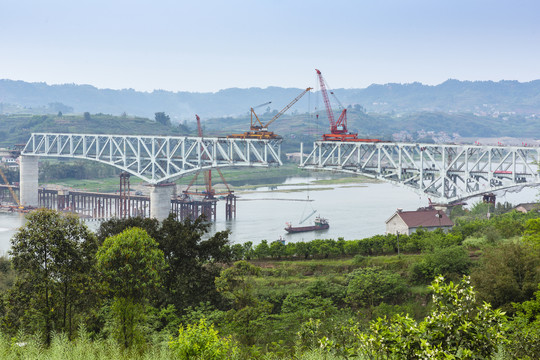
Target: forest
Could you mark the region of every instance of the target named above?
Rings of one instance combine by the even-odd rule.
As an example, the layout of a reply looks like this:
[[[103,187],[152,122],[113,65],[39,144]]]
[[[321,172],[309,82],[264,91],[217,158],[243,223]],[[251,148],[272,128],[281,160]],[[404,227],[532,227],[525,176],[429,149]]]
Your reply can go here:
[[[477,203],[470,210],[455,206],[451,214],[456,225],[449,233],[418,231],[410,236],[380,235],[358,240],[322,239],[305,242],[270,242],[231,244],[227,230],[210,235],[204,219],[178,221],[172,215],[163,221],[142,218],[114,219],[104,222],[94,233],[76,216],[43,209],[28,214],[28,222],[12,237],[9,255],[0,257],[0,358],[21,359],[350,359],[540,359],[540,215],[537,210],[525,214],[514,211],[511,205]]]

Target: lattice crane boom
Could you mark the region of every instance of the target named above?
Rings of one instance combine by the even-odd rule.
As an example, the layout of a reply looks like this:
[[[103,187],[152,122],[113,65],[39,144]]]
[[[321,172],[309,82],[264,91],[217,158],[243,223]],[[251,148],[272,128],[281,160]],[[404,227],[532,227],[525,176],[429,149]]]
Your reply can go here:
[[[321,93],[324,101],[330,125],[331,134],[347,134],[347,121],[346,110],[344,107],[337,121],[335,119],[328,94],[327,85],[319,69],[315,69],[319,79]]]
[[[287,105],[279,112],[269,121],[264,125],[262,125],[262,128],[266,128],[282,115],[297,102],[308,92],[313,89],[310,87],[308,87],[300,94]]]
[[[8,188],[12,196],[12,197],[17,204],[19,208],[21,208],[21,204],[18,197],[9,183],[9,182],[3,171],[0,168],[0,175],[4,181]]]
[[[254,110],[263,106],[273,103],[270,101],[254,107],[253,106],[250,110],[251,114],[251,129],[253,130],[254,128],[259,129],[264,127],[263,123],[260,120]],[[253,121],[254,116],[255,118],[259,124],[259,126],[255,125],[254,124],[254,119]]]
[[[327,93],[326,84],[321,72],[317,69],[315,69],[318,76],[319,81],[320,85],[320,90],[324,101],[327,114],[331,127],[333,130],[335,126],[335,122],[332,108],[331,107],[330,101]]]

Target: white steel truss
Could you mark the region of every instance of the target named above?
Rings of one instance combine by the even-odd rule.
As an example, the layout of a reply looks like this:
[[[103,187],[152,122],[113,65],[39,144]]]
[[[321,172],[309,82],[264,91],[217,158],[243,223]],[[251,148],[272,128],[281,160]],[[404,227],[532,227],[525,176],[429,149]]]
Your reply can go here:
[[[443,145],[381,142],[377,143],[323,141],[315,141],[311,152],[304,159],[302,147],[301,167],[306,169],[327,170],[356,173],[394,183],[411,189],[420,194],[424,194],[440,203],[451,203],[489,192],[520,186],[540,186],[539,164],[540,156],[540,148],[530,147],[465,145]]]
[[[92,160],[114,166],[142,179],[151,184],[156,184],[168,181],[194,171],[216,167],[237,166],[281,166],[281,140],[242,139],[199,137],[142,136],[79,134],[32,133],[21,155],[74,158]]]

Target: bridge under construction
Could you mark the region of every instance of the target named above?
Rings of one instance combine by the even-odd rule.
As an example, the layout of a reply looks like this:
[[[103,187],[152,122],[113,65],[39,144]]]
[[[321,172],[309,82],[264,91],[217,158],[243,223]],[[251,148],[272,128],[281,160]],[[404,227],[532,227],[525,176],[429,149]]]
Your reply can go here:
[[[173,212],[181,218],[203,214],[210,220],[215,220],[217,199],[191,199],[176,196],[173,180],[186,174],[208,169],[232,166],[268,167],[281,165],[281,142],[271,139],[135,136],[39,133],[31,136],[20,156],[20,204],[27,206],[42,206],[75,211],[86,217],[96,218],[121,217],[139,215],[163,219]],[[307,170],[337,171],[362,175],[399,185],[429,197],[434,203],[451,204],[476,196],[511,188],[540,185],[540,147],[529,147],[441,144],[347,141],[322,141],[314,142],[311,150],[305,154],[302,143],[300,167]],[[134,175],[146,181],[150,188],[150,197],[133,195],[124,188],[119,195],[77,192],[66,194],[40,189],[38,185],[38,157],[55,157],[93,160],[119,168],[128,176]],[[236,216],[236,197],[226,196],[226,215],[228,219]]]
[[[304,155],[302,143],[300,167],[307,170],[321,170],[336,171],[357,174],[396,184],[426,196],[439,203],[449,204],[484,194],[511,188],[540,185],[540,148],[536,147],[497,146],[442,144],[432,144],[377,142],[315,141],[310,152]]]
[[[139,177],[150,186],[149,216],[161,220],[167,217],[171,211],[171,203],[176,187],[172,180],[188,174],[207,169],[223,167],[264,167],[281,165],[281,139],[220,138],[212,137],[129,136],[117,135],[32,133],[20,155],[20,201],[23,206],[39,207],[38,164],[39,157],[73,158],[91,160],[114,166],[127,174]],[[215,205],[205,205],[212,202],[194,200],[191,206],[186,205],[186,199],[177,199],[175,207],[180,213],[207,214],[209,218],[215,218]],[[227,196],[226,212],[228,217],[234,216],[236,199]]]

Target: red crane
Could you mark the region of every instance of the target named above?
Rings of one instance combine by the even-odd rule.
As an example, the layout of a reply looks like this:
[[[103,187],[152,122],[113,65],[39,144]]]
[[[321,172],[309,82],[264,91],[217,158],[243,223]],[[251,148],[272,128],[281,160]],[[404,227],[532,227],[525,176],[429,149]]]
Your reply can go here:
[[[215,195],[228,195],[232,193],[219,168],[215,168],[220,176],[228,191],[225,193],[216,194],[216,193],[212,186],[212,170],[210,169],[204,171],[205,185],[205,192],[202,194],[207,198],[214,198]],[[200,172],[197,172],[185,191],[184,190],[184,194],[189,195],[200,195],[200,193],[194,192],[190,192],[189,190],[193,184],[196,180]],[[203,137],[203,133],[200,118],[197,114],[196,116],[198,132],[198,136],[202,138]],[[208,159],[208,155],[204,154],[202,156],[203,159]]]
[[[319,79],[320,89],[325,105],[329,122],[330,122],[330,134],[323,134],[322,136],[324,141],[340,141],[381,142],[377,139],[358,139],[357,133],[349,133],[347,127],[347,109],[343,108],[338,120],[336,122],[329,98],[326,81],[324,79],[321,72],[317,69],[315,69]]]

